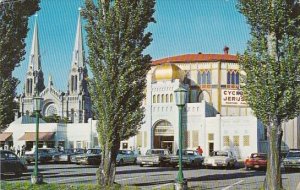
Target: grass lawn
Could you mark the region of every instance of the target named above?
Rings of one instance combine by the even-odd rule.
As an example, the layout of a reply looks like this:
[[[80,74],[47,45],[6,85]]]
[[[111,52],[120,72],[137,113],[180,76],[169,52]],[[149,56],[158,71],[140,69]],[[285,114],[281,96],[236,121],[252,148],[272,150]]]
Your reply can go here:
[[[0,189],[7,190],[92,190],[105,189],[110,190],[108,189],[115,190],[138,190],[138,188],[136,187],[130,186],[126,186],[114,185],[114,186],[110,188],[106,187],[107,188],[102,188],[98,185],[94,184],[81,184],[75,185],[59,184],[51,183],[53,184],[48,184],[46,183],[38,185],[33,185],[29,182],[7,182],[1,181],[0,184]]]

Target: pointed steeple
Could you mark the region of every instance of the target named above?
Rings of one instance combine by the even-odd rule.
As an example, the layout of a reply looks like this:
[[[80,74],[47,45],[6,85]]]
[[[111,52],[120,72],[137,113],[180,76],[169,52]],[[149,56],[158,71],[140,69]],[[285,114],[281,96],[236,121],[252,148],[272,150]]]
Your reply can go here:
[[[44,84],[43,71],[42,73],[40,54],[39,40],[38,33],[38,27],[37,20],[36,18],[35,22],[33,35],[32,40],[31,52],[30,52],[28,68],[26,77],[25,88],[25,96],[32,97],[36,92],[40,93],[45,88]]]
[[[80,10],[79,8],[79,13],[77,25],[76,35],[74,47],[73,52],[72,62],[72,66],[77,65],[77,67],[84,67],[84,60],[83,55],[84,57],[83,46],[82,32],[81,19]]]
[[[37,71],[41,69],[40,51],[39,42],[38,31],[38,27],[37,20],[36,18],[35,23],[33,35],[32,42],[31,51],[29,59],[29,67],[32,66],[32,69],[35,71]]]

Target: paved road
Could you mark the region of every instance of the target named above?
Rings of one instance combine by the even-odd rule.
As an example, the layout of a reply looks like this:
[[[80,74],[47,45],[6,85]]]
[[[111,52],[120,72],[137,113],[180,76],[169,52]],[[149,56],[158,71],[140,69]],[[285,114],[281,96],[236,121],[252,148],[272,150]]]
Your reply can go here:
[[[233,169],[235,170],[215,169],[184,169],[184,175],[188,180],[188,186],[192,189],[214,189],[218,190],[239,189],[259,189],[263,182],[265,173],[264,171],[245,171],[244,168]],[[123,166],[117,167],[116,176],[116,182],[122,184],[138,186],[142,189],[157,189],[171,187],[173,186],[173,182],[177,175],[178,168],[171,168],[167,167],[163,168],[155,167],[142,167],[135,165],[130,166]],[[90,183],[96,183],[96,178],[95,173],[98,167],[70,164],[49,164],[45,165],[40,165],[40,170],[44,177],[44,181],[48,183],[63,183],[67,184]],[[295,190],[300,181],[300,172],[294,172],[296,171],[287,173],[283,172],[283,184],[286,189]],[[33,168],[32,164],[29,168],[29,172],[20,178],[16,178],[9,176],[4,180],[9,181],[29,181]]]

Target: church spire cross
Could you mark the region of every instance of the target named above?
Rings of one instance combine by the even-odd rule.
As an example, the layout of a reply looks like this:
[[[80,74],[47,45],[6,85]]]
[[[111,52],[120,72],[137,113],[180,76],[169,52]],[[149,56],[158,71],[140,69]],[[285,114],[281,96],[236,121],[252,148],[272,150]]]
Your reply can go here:
[[[36,17],[35,23],[33,35],[32,42],[31,51],[29,59],[29,68],[33,69],[33,71],[37,71],[41,69],[40,51],[39,43],[38,28],[37,18]]]
[[[80,13],[81,9],[79,9],[79,14],[78,18],[76,34],[74,47],[73,54],[72,62],[72,66],[77,65],[77,67],[84,67],[84,60],[83,55],[84,57],[83,48],[82,30],[81,21],[81,17]]]

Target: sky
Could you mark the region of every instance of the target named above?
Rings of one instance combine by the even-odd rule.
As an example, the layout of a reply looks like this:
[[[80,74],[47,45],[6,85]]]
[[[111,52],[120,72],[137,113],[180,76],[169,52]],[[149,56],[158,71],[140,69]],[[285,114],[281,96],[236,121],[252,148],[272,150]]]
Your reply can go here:
[[[230,49],[229,54],[243,53],[247,46],[247,42],[250,38],[249,32],[249,28],[243,15],[239,13],[236,7],[236,0],[156,0],[155,15],[156,23],[151,23],[147,29],[152,33],[153,40],[150,46],[143,52],[151,55],[154,60],[166,57],[191,53],[223,53],[223,49],[226,44]],[[75,38],[77,21],[79,12],[78,7],[84,7],[84,0],[41,0],[40,6],[41,10],[36,14],[39,16],[32,16],[29,21],[29,31],[26,40],[26,52],[25,59],[21,62],[21,66],[15,69],[14,76],[21,81],[17,89],[17,93],[22,93],[23,91],[25,76],[27,70],[34,24],[36,18],[38,23],[42,70],[44,74],[44,82],[47,87],[49,75],[52,75],[54,86],[57,90],[66,91],[71,64],[72,54]]]

